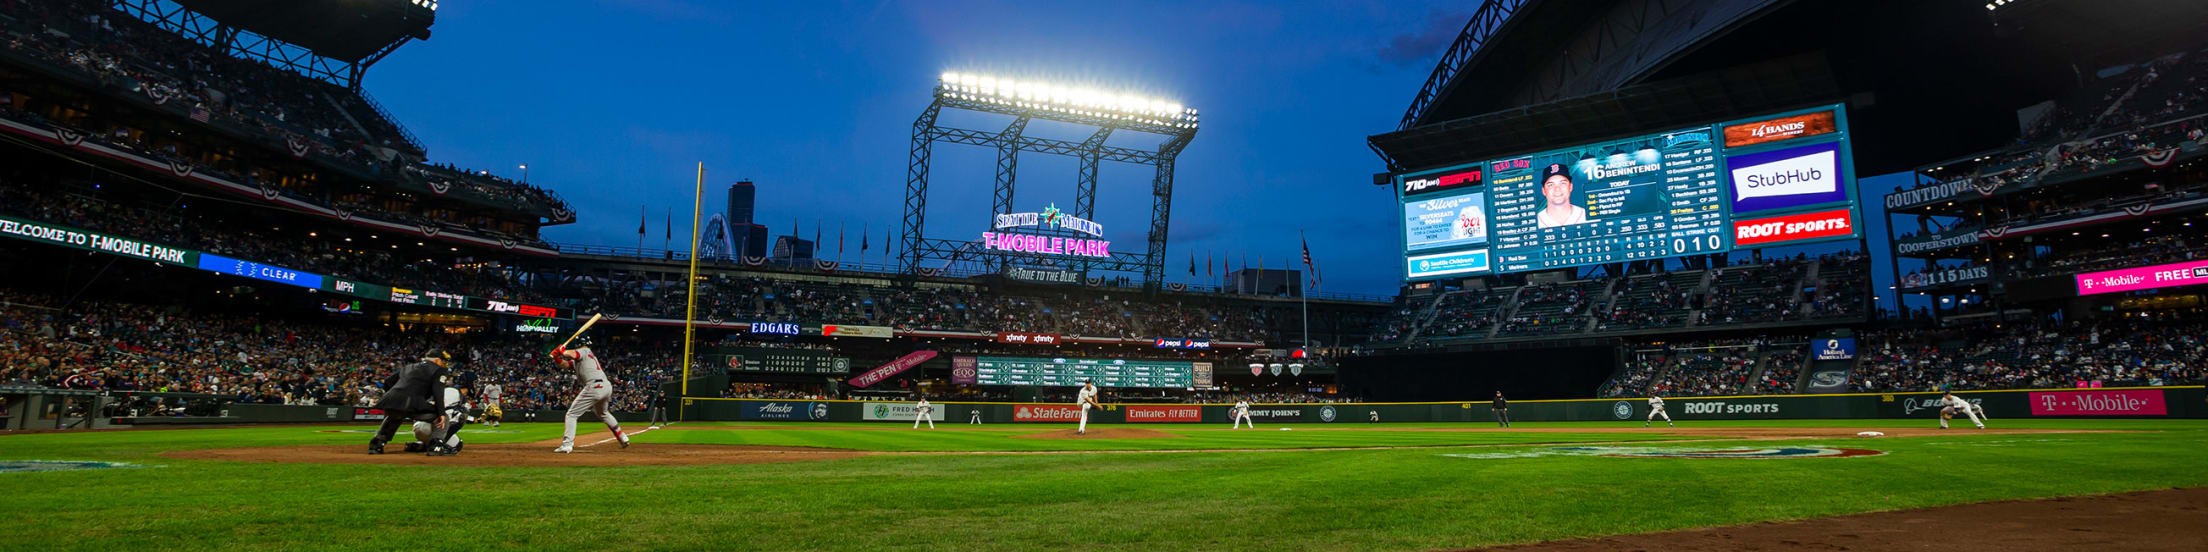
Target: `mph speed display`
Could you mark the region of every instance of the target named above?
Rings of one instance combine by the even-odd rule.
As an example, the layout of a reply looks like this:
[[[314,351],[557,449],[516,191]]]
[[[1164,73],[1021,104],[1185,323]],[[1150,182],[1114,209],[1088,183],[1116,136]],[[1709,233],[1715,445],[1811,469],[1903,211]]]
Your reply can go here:
[[[1187,361],[1007,357],[975,356],[975,385],[1055,386],[1079,386],[1086,380],[1092,380],[1100,387],[1145,388],[1192,388],[1195,382],[1194,363]]]
[[[1737,247],[1756,247],[1858,237],[1854,179],[1843,105],[1828,106],[1636,136],[1407,174],[1397,178],[1406,280],[1554,269],[1730,251]]]

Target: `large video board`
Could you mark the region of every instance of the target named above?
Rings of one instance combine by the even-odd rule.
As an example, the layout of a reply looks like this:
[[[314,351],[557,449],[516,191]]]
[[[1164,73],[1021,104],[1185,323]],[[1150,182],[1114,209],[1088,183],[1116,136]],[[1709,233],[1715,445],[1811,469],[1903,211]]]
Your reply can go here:
[[[1407,281],[1553,269],[1860,237],[1852,161],[1843,106],[1831,105],[1476,162],[1404,175],[1396,180]]]
[[[1057,358],[1036,358],[981,356],[975,358],[976,385],[1052,386],[1079,386],[1085,381],[1093,381],[1100,387],[1151,388],[1189,388],[1195,385],[1194,363],[1187,361]]]

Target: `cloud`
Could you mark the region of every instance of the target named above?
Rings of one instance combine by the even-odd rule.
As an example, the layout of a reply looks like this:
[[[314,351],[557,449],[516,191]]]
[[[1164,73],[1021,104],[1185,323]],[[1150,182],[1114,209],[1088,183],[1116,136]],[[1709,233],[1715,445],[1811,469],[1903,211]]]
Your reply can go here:
[[[1391,38],[1377,53],[1381,61],[1399,66],[1409,66],[1427,63],[1437,58],[1459,36],[1470,16],[1461,12],[1446,12],[1433,9],[1425,19],[1426,25],[1414,33],[1399,34]]]

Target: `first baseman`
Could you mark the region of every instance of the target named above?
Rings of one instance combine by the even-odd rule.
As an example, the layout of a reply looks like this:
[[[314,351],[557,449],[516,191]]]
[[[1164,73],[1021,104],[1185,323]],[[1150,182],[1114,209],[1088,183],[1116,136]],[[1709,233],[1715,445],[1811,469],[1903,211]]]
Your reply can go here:
[[[609,406],[612,390],[598,359],[590,348],[587,337],[577,339],[575,349],[556,348],[552,353],[555,362],[575,371],[576,381],[580,388],[565,415],[562,444],[553,452],[560,453],[572,453],[577,421],[585,412],[594,412],[615,436],[622,448],[630,446],[630,440],[622,431]]]
[[[1234,421],[1234,425],[1231,429],[1239,429],[1242,425],[1246,423],[1253,429],[1255,428],[1254,423],[1251,419],[1249,412],[1251,405],[1245,398],[1235,403],[1231,409],[1230,414]]]
[[[916,430],[924,420],[930,429],[935,428],[930,415],[932,411],[933,407],[924,397],[920,397],[915,407],[916,417],[913,427]]]

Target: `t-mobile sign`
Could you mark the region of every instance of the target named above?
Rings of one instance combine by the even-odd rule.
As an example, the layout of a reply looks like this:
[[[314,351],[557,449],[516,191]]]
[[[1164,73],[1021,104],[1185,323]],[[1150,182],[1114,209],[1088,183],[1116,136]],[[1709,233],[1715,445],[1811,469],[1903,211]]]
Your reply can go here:
[[[2086,273],[2076,275],[2077,291],[2079,296],[2208,283],[2208,260],[2196,260],[2178,263]]]
[[[2029,394],[2030,407],[2034,416],[2111,415],[2119,416],[2132,415],[2167,415],[2167,409],[2162,391],[2154,389],[2036,392]]]

